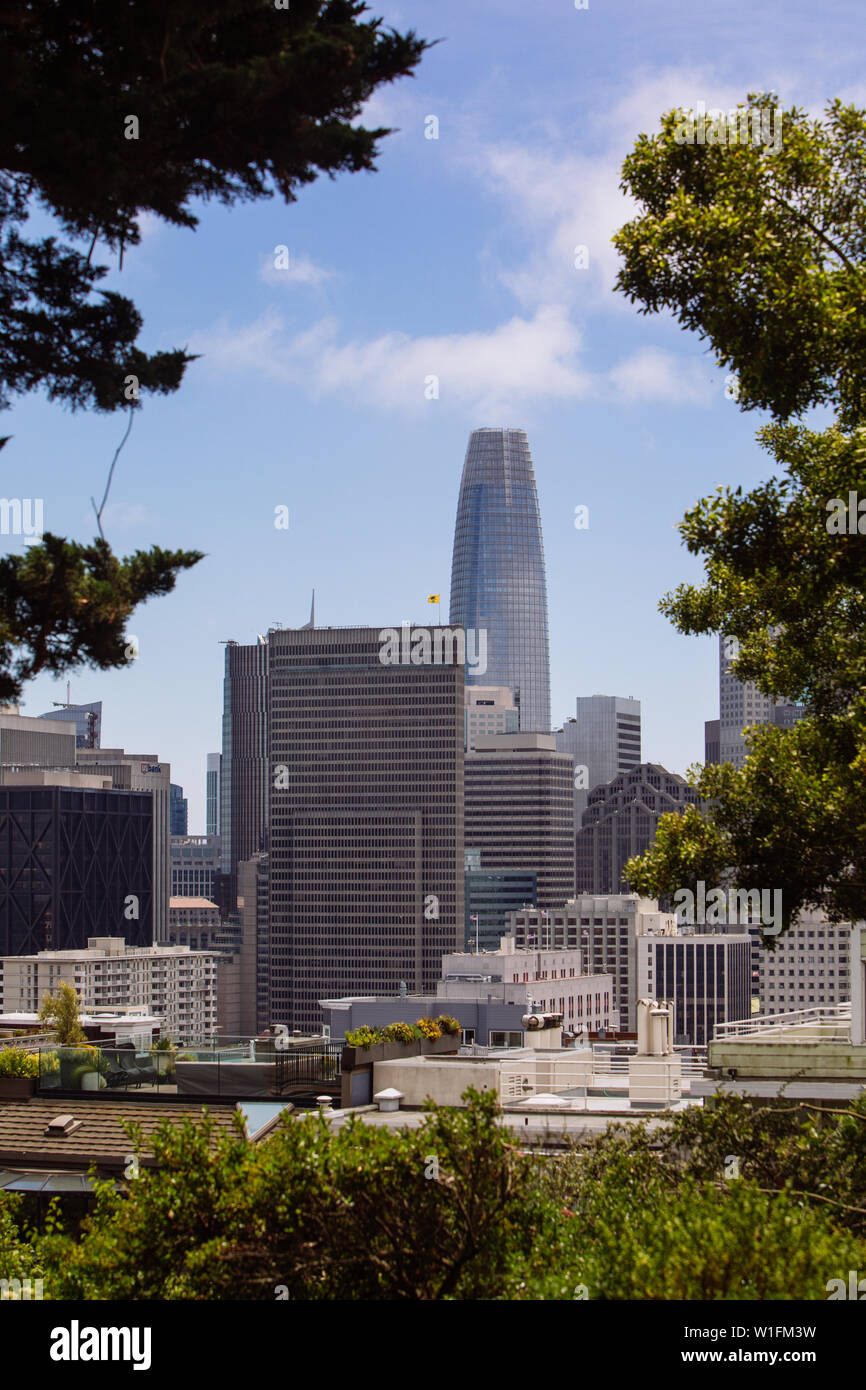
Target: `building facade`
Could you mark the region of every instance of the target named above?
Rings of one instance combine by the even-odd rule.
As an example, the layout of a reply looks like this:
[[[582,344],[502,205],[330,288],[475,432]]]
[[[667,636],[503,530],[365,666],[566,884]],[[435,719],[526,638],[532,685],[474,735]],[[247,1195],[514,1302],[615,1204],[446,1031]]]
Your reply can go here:
[[[220,869],[220,837],[213,835],[200,836],[172,835],[170,848],[171,862],[171,897],[179,896],[212,899],[215,893],[216,877]]]
[[[170,836],[186,836],[188,832],[188,801],[183,795],[183,786],[171,783],[170,788]]]
[[[536,872],[529,870],[511,870],[505,869],[485,871],[479,868],[466,870],[466,950],[495,951],[508,929],[510,914],[527,906],[535,906],[538,895],[538,880]]]
[[[225,900],[229,908],[234,909],[237,899],[237,864],[266,847],[269,800],[267,706],[269,659],[268,639],[261,635],[255,645],[226,644],[220,789],[221,873],[225,880]]]
[[[211,753],[207,755],[206,772],[206,832],[208,836],[216,836],[220,835],[221,785],[221,765],[222,757],[221,753]]]
[[[638,995],[673,1004],[674,1044],[709,1045],[719,1024],[751,1018],[751,938],[746,930],[739,933],[682,933],[662,939],[648,935],[637,939],[638,965]]]
[[[744,731],[748,725],[773,724],[783,728],[790,728],[806,715],[806,707],[763,694],[753,682],[740,682],[731,670],[737,649],[736,639],[719,635],[719,699],[720,705],[718,761],[731,763],[735,768],[743,768],[748,752]]]
[[[271,1021],[306,1031],[320,1026],[319,1000],[361,990],[396,991],[401,980],[420,992],[436,985],[442,956],[464,941],[463,774],[464,668],[447,649],[440,662],[414,663],[382,641],[392,628],[271,629],[268,642],[269,902]]]
[[[850,923],[831,924],[821,910],[803,910],[788,930],[777,938],[774,951],[759,947],[758,958],[760,1013],[773,1014],[819,1007],[823,1005],[834,1006],[850,1000],[852,964],[850,954],[852,927]]]
[[[153,801],[147,793],[113,788],[108,777],[83,776],[70,769],[57,772],[3,772],[0,788],[0,955],[25,955],[45,949],[81,949],[95,930],[102,936],[124,936],[137,946],[150,945],[153,939],[154,898]]]
[[[477,736],[475,749],[465,754],[465,842],[481,852],[480,872],[509,871],[536,876],[536,905],[545,908],[561,905],[574,894],[573,817],[573,778],[571,756],[557,752],[553,734],[522,733]]]
[[[171,873],[170,790],[170,763],[160,762],[155,754],[132,754],[120,749],[95,749],[79,748],[77,752],[77,764],[81,771],[110,777],[114,788],[149,793],[153,803],[153,890],[153,942],[167,941]]]
[[[574,804],[575,810],[575,828],[579,828],[590,790],[641,764],[641,709],[639,700],[598,694],[586,697],[576,697],[576,716],[566,721],[562,729],[555,732],[557,751],[570,754],[574,760],[575,776]]]
[[[204,1037],[217,1029],[216,959],[210,952],[190,951],[188,947],[134,947],[117,937],[89,938],[82,949],[43,951],[31,955],[6,956],[2,959],[3,1009],[8,1013],[37,1011],[46,992],[53,994],[63,980],[75,986],[83,1012],[93,1008],[124,1008],[141,1005],[160,1019],[164,1030],[174,1038]]]
[[[627,773],[620,774],[609,783],[592,789],[576,838],[575,873],[578,893],[608,894],[626,891],[624,869],[629,858],[644,853],[654,840],[661,815],[668,812],[681,812],[686,805],[702,805],[699,794],[681,777],[656,764],[641,764]]]
[[[468,442],[459,494],[453,553],[449,622],[486,635],[486,670],[466,671],[467,683],[506,687],[514,692],[520,710],[519,727],[522,731],[550,732],[549,638],[545,562],[534,469],[527,436],[522,429],[485,428],[473,431]]]
[[[591,974],[604,973],[611,975],[613,985],[612,1003],[623,1031],[634,1032],[636,1028],[636,1003],[638,996],[638,940],[644,937],[675,935],[677,927],[675,915],[660,912],[654,900],[641,898],[635,894],[581,895],[561,908],[547,912],[538,909],[516,912],[510,921],[516,948],[581,950],[584,968]]]
[[[503,687],[467,685],[466,697],[464,746],[466,750],[474,749],[477,736],[482,735],[512,733],[519,731],[519,713],[512,691]]]

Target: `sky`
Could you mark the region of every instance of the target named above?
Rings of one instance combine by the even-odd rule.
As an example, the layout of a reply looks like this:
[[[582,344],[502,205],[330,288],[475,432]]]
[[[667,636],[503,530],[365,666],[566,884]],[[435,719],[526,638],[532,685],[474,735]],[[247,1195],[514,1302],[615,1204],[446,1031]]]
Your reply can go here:
[[[124,257],[103,283],[131,297],[145,318],[140,343],[148,351],[181,346],[199,354],[174,396],[146,399],[118,462],[102,526],[116,553],[161,546],[200,549],[207,557],[166,597],[149,601],[130,621],[140,655],[121,671],[80,670],[71,677],[72,700],[104,702],[103,744],[167,760],[190,802],[189,832],[205,832],[205,755],[221,747],[223,642],[307,622],[314,587],[318,625],[428,623],[427,594],[439,591],[446,620],[457,495],[468,433],[483,425],[526,428],[535,464],[547,566],[553,724],[573,715],[576,695],[611,693],[642,701],[643,757],[681,773],[703,757],[703,721],[718,716],[717,639],[680,636],[657,608],[663,593],[701,577],[700,562],[684,550],[676,523],[695,502],[721,485],[754,486],[772,471],[754,436],[762,415],[741,413],[706,345],[667,316],[644,316],[613,288],[618,262],[609,238],[636,210],[619,188],[621,164],[638,137],[674,106],[732,107],[757,90],[818,113],[835,96],[864,105],[860,0],[775,0],[699,6],[680,0],[531,0],[421,0],[373,7],[391,25],[437,41],[412,77],[375,93],[362,123],[397,128],[382,143],[377,172],[318,179],[289,207],[279,198],[232,208],[201,204],[195,233],[143,217],[141,243]],[[43,499],[44,529],[86,542],[96,533],[90,498],[100,499],[125,418],[66,410],[34,394],[18,400],[2,419],[4,495]],[[26,685],[21,712],[35,716],[66,699],[66,682],[40,677]],[[588,529],[575,528],[575,508],[588,507]],[[36,216],[24,234],[38,234],[47,220]],[[0,544],[19,551],[22,540],[4,535]]]

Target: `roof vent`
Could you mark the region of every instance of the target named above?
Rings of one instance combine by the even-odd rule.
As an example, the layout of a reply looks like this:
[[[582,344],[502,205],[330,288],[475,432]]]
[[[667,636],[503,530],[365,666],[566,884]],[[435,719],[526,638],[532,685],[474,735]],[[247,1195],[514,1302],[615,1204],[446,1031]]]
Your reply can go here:
[[[50,1137],[64,1137],[70,1135],[80,1128],[83,1122],[75,1119],[73,1115],[60,1115],[49,1121],[44,1131],[44,1135]]]

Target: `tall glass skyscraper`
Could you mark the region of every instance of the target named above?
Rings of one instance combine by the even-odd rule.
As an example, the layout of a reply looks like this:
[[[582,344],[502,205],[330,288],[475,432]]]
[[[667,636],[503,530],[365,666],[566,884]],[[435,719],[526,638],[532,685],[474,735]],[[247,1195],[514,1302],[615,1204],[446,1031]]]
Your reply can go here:
[[[520,429],[486,428],[473,431],[468,444],[459,494],[452,565],[450,623],[487,633],[487,662],[485,671],[466,669],[466,683],[510,687],[519,697],[520,731],[546,732],[550,731],[549,644],[545,564],[534,470],[527,435]]]

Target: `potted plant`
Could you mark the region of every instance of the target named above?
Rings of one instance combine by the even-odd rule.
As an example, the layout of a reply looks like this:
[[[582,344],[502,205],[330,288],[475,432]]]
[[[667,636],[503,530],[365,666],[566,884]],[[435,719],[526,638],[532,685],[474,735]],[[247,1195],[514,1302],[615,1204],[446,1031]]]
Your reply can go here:
[[[26,1098],[34,1094],[39,1071],[39,1063],[38,1054],[14,1047],[5,1047],[0,1050],[0,1099]]]

